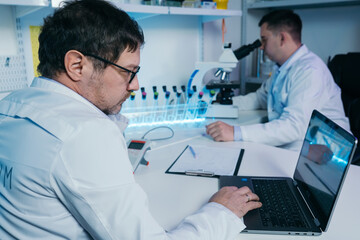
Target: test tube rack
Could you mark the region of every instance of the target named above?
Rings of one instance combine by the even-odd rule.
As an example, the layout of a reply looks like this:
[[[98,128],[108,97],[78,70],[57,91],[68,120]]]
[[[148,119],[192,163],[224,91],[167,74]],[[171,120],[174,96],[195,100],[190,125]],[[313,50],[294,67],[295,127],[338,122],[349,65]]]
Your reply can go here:
[[[167,105],[159,106],[133,107],[127,107],[122,109],[121,113],[129,119],[129,128],[132,127],[158,126],[161,125],[176,125],[180,126],[192,124],[198,126],[205,122],[205,116],[207,111],[208,105],[205,101],[197,101],[196,103],[178,104]]]

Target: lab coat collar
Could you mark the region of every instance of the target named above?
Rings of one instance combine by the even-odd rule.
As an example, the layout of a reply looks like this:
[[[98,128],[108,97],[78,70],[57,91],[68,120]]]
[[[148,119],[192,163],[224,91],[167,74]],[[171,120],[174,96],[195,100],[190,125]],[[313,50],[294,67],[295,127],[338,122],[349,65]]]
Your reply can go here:
[[[30,87],[45,89],[49,91],[51,91],[68,96],[89,106],[100,114],[105,115],[105,114],[94,105],[86,99],[71,89],[64,85],[52,79],[47,78],[42,76],[40,77],[35,77]]]
[[[303,44],[286,60],[284,64],[279,67],[277,65],[278,70],[281,72],[288,69],[288,68],[292,66],[294,62],[301,58],[301,57],[309,52],[308,48]]]
[[[89,106],[100,114],[106,116],[103,112],[90,102],[86,99],[71,89],[64,85],[52,79],[47,78],[40,76],[42,77],[38,77],[34,78],[33,83],[32,81],[31,87],[39,88],[44,89],[62,94],[63,94],[76,100],[81,102]],[[122,132],[124,132],[128,125],[129,120],[124,116],[122,114],[118,113],[118,114],[111,115],[107,115],[118,127],[121,131]]]

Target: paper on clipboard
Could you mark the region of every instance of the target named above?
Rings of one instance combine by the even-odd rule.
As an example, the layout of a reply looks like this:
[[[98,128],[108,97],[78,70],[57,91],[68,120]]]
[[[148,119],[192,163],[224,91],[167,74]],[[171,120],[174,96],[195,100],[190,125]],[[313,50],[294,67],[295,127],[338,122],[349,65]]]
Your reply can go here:
[[[238,171],[242,158],[244,150],[243,149],[212,147],[204,146],[190,145],[196,154],[196,158],[191,150],[189,144],[179,156],[166,172],[169,173],[181,174],[194,173],[200,173],[198,174],[188,174],[188,175],[211,176],[229,176],[236,175]]]

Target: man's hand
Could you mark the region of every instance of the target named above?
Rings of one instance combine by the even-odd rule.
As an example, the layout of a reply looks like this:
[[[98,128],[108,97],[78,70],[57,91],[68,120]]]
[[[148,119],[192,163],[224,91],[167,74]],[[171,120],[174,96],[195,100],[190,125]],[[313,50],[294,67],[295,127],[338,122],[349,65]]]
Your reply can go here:
[[[309,146],[309,150],[307,156],[307,158],[317,163],[318,164],[325,164],[331,160],[333,156],[333,152],[325,145],[315,144],[310,144]]]
[[[225,123],[221,121],[217,121],[206,126],[206,133],[212,137],[215,141],[234,141],[234,127]]]
[[[238,188],[234,186],[230,187],[225,187],[221,188],[218,192],[213,195],[209,201],[210,202],[215,202],[221,204],[236,214],[240,218],[244,216],[248,211],[259,208],[263,205],[259,202],[259,198],[256,194],[251,192],[251,190],[247,187]]]

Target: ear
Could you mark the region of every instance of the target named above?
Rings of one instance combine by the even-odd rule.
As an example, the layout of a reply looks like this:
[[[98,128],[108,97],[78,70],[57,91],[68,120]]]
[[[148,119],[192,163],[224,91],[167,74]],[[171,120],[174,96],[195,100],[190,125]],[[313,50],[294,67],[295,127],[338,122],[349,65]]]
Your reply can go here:
[[[74,50],[69,50],[65,55],[64,59],[64,63],[66,71],[69,77],[74,81],[80,81],[83,75],[84,65],[86,62],[84,55],[78,51]]]
[[[292,36],[291,37],[290,33],[283,31],[285,32],[280,32],[280,40],[281,46],[284,46],[285,44],[289,44],[294,42]]]
[[[280,38],[280,43],[282,47],[286,42],[288,39],[287,33],[285,32],[280,32],[279,36]]]

